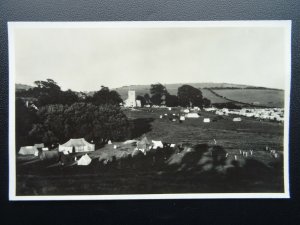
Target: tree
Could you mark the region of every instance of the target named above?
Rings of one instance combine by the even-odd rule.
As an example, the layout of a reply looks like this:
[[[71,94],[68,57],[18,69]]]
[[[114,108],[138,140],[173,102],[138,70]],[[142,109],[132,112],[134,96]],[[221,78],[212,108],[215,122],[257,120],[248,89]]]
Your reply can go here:
[[[136,97],[136,101],[137,100],[141,101],[141,106],[143,107],[146,103],[146,101],[144,97],[139,95]]]
[[[211,101],[209,99],[205,98],[203,98],[203,106],[206,107],[210,107],[211,103]]]
[[[186,107],[190,107],[195,106],[202,107],[203,103],[203,100],[202,93],[200,90],[189,85],[182,85],[182,86],[178,88],[178,98],[180,106]]]
[[[74,103],[79,101],[79,99],[78,95],[74,92],[72,90],[68,89],[67,91],[64,91],[60,93],[60,102],[58,103],[63,104],[70,105]]]
[[[92,98],[92,103],[96,105],[112,104],[113,105],[120,105],[123,101],[120,96],[116,91],[110,91],[108,87],[101,86],[101,88],[99,91],[95,92]]]
[[[70,105],[74,103],[79,101],[79,98],[77,94],[71,90],[63,91],[61,89],[54,80],[50,79],[45,80],[47,81],[36,81],[33,83],[37,86],[36,87],[26,90],[18,91],[16,94],[17,97],[35,98],[35,103],[37,106],[41,106],[53,104],[65,104]]]
[[[166,87],[159,83],[155,84],[151,84],[150,91],[150,92],[152,96],[155,95],[160,95],[160,96],[168,94],[168,92],[166,88]]]
[[[160,105],[162,101],[162,96],[158,94],[153,94],[155,95],[152,95],[150,99],[152,104],[156,105]]]
[[[31,108],[27,108],[25,104],[21,99],[17,98],[16,100],[15,109],[16,113],[15,114],[15,125],[16,149],[20,149],[18,148],[25,145],[32,145],[33,143],[31,139],[29,138],[29,134],[32,128],[32,126],[38,119],[37,114],[36,116],[36,111]]]
[[[166,95],[166,106],[170,107],[174,107],[178,106],[178,97],[175,95]]]
[[[144,96],[144,98],[146,102],[146,104],[151,104],[150,96],[147,92]]]
[[[46,89],[60,91],[61,89],[54,80],[50,79],[46,79],[46,81],[35,81],[34,83],[38,88],[42,89]]]
[[[159,83],[155,84],[151,84],[150,90],[151,96],[151,102],[156,105],[160,105],[162,102],[162,97],[168,95],[168,91],[167,91],[166,87]]]

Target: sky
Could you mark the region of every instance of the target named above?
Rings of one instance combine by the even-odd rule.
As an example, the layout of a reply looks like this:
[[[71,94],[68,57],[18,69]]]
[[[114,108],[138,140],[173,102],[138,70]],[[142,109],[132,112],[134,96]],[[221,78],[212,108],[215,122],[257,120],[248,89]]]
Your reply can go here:
[[[79,27],[65,28],[52,26],[48,28],[15,27],[13,31],[15,78],[16,83],[32,85],[34,81],[50,78],[57,82],[63,90],[70,89],[77,91],[90,91],[99,90],[102,84],[111,88],[132,85],[160,83],[164,84],[175,83],[209,82],[242,84],[284,89],[287,72],[287,51],[286,38],[283,27],[206,27],[92,27]]]

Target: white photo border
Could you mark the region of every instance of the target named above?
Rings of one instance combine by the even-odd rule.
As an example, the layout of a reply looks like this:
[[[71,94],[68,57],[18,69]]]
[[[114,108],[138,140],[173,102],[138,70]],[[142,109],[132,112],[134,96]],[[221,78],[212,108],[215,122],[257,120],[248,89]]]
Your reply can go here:
[[[9,151],[9,201],[35,201],[72,200],[132,200],[155,199],[267,199],[290,198],[289,175],[289,149],[290,99],[291,77],[291,34],[292,20],[245,20],[241,21],[140,21],[108,22],[8,22],[8,39],[9,61]],[[59,195],[37,196],[16,196],[16,162],[15,139],[15,59],[14,28],[101,28],[105,27],[112,27],[116,28],[131,27],[141,28],[166,27],[254,27],[282,27],[285,31],[285,58],[286,62],[285,75],[285,88],[284,99],[285,103],[284,134],[284,193],[214,193],[158,194],[140,194],[118,195]]]

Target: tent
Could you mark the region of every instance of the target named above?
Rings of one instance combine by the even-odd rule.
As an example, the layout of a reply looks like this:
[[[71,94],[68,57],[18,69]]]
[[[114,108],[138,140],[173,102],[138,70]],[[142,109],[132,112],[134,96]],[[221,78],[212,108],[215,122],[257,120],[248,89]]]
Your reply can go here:
[[[19,154],[24,155],[37,155],[38,153],[38,151],[36,147],[34,146],[24,146],[20,148],[19,153]]]
[[[150,146],[150,142],[148,140],[146,136],[145,136],[140,140],[142,141],[137,142],[137,149],[141,149],[146,150],[148,146],[149,147]]]
[[[182,111],[185,113],[189,113],[190,112],[189,109],[186,109]]]
[[[61,145],[59,145],[59,152],[66,152],[71,153],[74,147],[75,151],[76,152],[83,152],[94,151],[95,149],[95,144],[91,144],[84,139],[85,138],[81,138],[79,139],[71,139],[67,142]]]
[[[233,118],[233,122],[239,122],[243,120],[239,117],[235,117],[237,118]]]
[[[180,121],[184,121],[185,119],[185,117],[184,116],[180,116]]]
[[[190,118],[199,118],[199,117],[198,113],[189,113],[185,115],[187,116],[185,117]]]
[[[152,140],[153,145],[153,149],[162,148],[163,148],[163,143],[160,141],[156,141]]]
[[[73,147],[72,146],[68,147],[68,146],[59,145],[59,152],[62,152],[66,155],[70,153],[72,153]]]
[[[204,118],[203,122],[205,123],[209,123],[210,122],[210,118]]]
[[[77,161],[77,165],[81,165],[85,166],[90,164],[92,160],[86,153],[85,155],[84,155]]]
[[[125,140],[127,141],[123,142],[123,144],[131,144],[139,142],[136,140]]]

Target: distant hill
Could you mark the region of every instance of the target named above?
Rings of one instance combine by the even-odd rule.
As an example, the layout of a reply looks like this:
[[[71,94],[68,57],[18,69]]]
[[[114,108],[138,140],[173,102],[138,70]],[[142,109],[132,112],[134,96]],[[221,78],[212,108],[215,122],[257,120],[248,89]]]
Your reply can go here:
[[[242,88],[240,89],[247,88],[256,88],[255,86],[243,85],[236,84],[220,83],[178,83],[174,84],[162,84],[165,85],[169,93],[173,95],[177,95],[178,88],[183,85],[185,84],[190,85],[196,88],[202,88],[200,89],[209,88]],[[136,95],[144,95],[145,93],[149,93],[150,95],[150,85],[132,85],[128,86],[124,86],[119,88],[113,89],[115,90],[120,94],[123,100],[127,98],[128,92],[128,90],[134,90],[136,91]]]
[[[27,90],[31,88],[33,88],[33,86],[22,84],[20,84],[16,83],[15,85],[16,91],[21,90]]]
[[[247,85],[231,84],[227,83],[177,83],[175,84],[164,84],[171,95],[176,95],[179,87],[185,84],[190,85],[196,88],[201,88],[202,90],[203,97],[210,99],[212,103],[224,103],[229,101],[216,95],[215,95],[210,91],[206,88],[214,89],[215,92],[229,99],[230,99],[247,103],[252,103],[254,102],[258,104],[271,106],[274,107],[284,107],[284,91],[279,89],[270,88],[253,86]],[[150,94],[150,85],[130,85],[112,89],[118,92],[123,100],[127,99],[128,95],[128,90],[135,90],[137,95],[142,95],[142,96],[146,93]],[[21,90],[28,90],[29,88],[33,88],[33,86],[21,84],[16,84],[16,91]],[[91,97],[96,91],[88,91],[90,92],[84,92]]]
[[[184,83],[190,85],[196,88],[201,88],[202,90],[203,97],[210,99],[212,103],[224,103],[229,101],[213,94],[207,88],[213,89],[217,92],[230,99],[247,103],[255,103],[259,105],[264,105],[272,107],[284,107],[284,90],[263,87],[259,87],[246,85],[233,84],[223,83]],[[128,95],[128,90],[135,90],[137,95],[142,95],[142,96],[146,93],[150,93],[150,85],[132,85],[128,86],[124,86],[119,88],[113,89],[118,92],[123,100],[127,99]],[[171,95],[177,95],[178,88],[184,84],[180,83],[178,84],[164,84]]]

